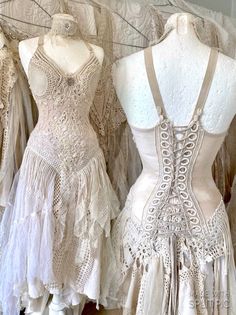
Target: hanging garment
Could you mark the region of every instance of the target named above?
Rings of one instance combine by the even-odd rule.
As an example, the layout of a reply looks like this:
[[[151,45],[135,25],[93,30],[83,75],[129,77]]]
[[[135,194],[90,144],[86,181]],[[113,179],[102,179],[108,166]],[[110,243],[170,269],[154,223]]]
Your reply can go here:
[[[118,213],[118,201],[107,176],[104,158],[95,133],[89,122],[89,111],[100,75],[101,67],[99,62],[90,45],[86,44],[90,52],[90,56],[85,64],[73,74],[66,73],[59,68],[55,62],[48,57],[43,48],[43,37],[41,37],[36,51],[30,62],[29,69],[29,83],[39,110],[39,117],[38,122],[29,139],[20,170],[12,189],[9,205],[6,209],[2,221],[0,233],[1,258],[0,265],[0,298],[4,315],[16,315],[20,307],[21,300],[34,299],[44,296],[46,290],[53,294],[60,294],[62,300],[66,305],[79,304],[82,299],[81,295],[98,301],[103,267],[109,272],[106,264],[109,246],[110,222]]]
[[[6,206],[14,176],[19,168],[21,163],[24,150],[26,146],[27,138],[33,127],[33,123],[31,107],[31,102],[29,94],[29,90],[25,83],[24,79],[20,73],[17,65],[14,61],[13,55],[8,46],[5,46],[0,49],[0,206],[3,210]]]
[[[223,200],[212,179],[211,166],[226,134],[211,134],[206,131],[201,124],[201,117],[213,78],[218,56],[218,52],[212,48],[208,66],[196,107],[189,125],[185,126],[174,126],[168,118],[160,92],[153,64],[152,49],[144,50],[147,73],[151,89],[160,118],[160,122],[153,128],[147,129],[131,127],[133,135],[143,163],[143,173],[149,178],[152,191],[145,200],[141,200],[139,185],[141,178],[132,187],[127,200],[126,205],[115,223],[112,237],[114,244],[118,266],[118,271],[110,283],[110,292],[108,302],[111,306],[116,300],[118,305],[124,308],[124,315],[215,315],[236,314],[236,277],[228,219]],[[134,209],[134,200],[136,205],[138,199],[146,205],[140,209]],[[202,192],[202,188],[208,186],[208,191]]]
[[[13,179],[14,169],[14,152],[16,145],[17,127],[17,123],[13,123],[16,118],[16,108],[13,107],[11,102],[12,94],[13,89],[17,79],[16,69],[11,55],[8,48],[5,46],[0,49],[0,87],[1,91],[0,98],[0,162],[0,206],[5,207],[7,198],[8,196]]]

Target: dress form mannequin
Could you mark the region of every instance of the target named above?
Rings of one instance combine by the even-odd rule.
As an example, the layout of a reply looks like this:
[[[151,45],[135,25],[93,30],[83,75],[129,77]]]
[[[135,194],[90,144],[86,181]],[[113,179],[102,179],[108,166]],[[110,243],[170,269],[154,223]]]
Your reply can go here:
[[[154,66],[158,73],[159,82],[162,96],[164,100],[169,117],[176,125],[183,125],[188,122],[192,112],[197,95],[192,93],[192,91],[198,91],[202,82],[208,59],[210,48],[199,41],[192,24],[194,16],[181,13],[172,15],[166,24],[166,28],[173,29],[166,39],[153,47]],[[148,83],[146,72],[144,64],[143,50],[130,56],[124,58],[116,62],[113,67],[113,79],[118,96],[125,111],[130,124],[138,127],[149,128],[153,127],[158,121],[158,117],[154,103]],[[203,120],[203,124],[207,131],[214,133],[220,133],[226,130],[236,110],[234,103],[235,92],[235,80],[236,62],[232,59],[220,53],[219,62],[214,85],[205,108],[205,114]],[[176,105],[184,102],[185,106],[180,110]],[[227,103],[222,113],[222,101]],[[173,78],[167,82],[166,77]],[[221,80],[224,75],[225,80]]]
[[[152,47],[155,71],[158,75],[158,81],[168,117],[172,121],[174,125],[187,125],[191,119],[199,92],[205,73],[210,52],[210,48],[199,41],[192,24],[194,17],[189,14],[182,13],[172,15],[168,21],[166,27],[172,30],[168,36],[156,46]],[[130,125],[139,128],[152,128],[159,122],[159,118],[148,81],[145,65],[143,51],[131,55],[120,60],[113,66],[113,80],[117,93]],[[236,81],[235,77],[236,71],[236,61],[222,54],[219,54],[218,62],[213,82],[208,99],[204,108],[204,113],[201,120],[204,129],[210,133],[217,134],[221,134],[227,130],[236,112],[235,100],[236,94]],[[155,175],[151,176],[143,172],[137,181],[134,190],[137,196],[141,196],[133,201],[133,210],[138,218],[141,219],[143,214],[144,202],[150,194],[155,185]],[[153,186],[150,184],[153,180]]]
[[[74,17],[68,14],[56,14],[53,16],[52,27],[48,34],[45,35],[43,43],[43,49],[50,60],[56,64],[57,68],[66,74],[73,74],[85,64],[89,57],[89,50],[85,43],[77,35],[78,27]],[[34,54],[35,53],[39,43],[39,37],[21,41],[19,47],[19,52],[21,61],[26,74],[28,75],[28,67],[31,59]],[[60,295],[54,294],[51,302],[49,306],[49,315],[65,315],[66,311],[65,310],[67,306],[63,303],[62,303]],[[98,60],[102,64],[104,56],[104,52],[102,48],[90,44]],[[86,300],[85,298],[81,298],[81,303],[72,310],[73,315],[77,315],[81,314]],[[42,315],[42,312],[27,312],[27,314],[36,315]]]
[[[1,27],[0,28],[0,49],[4,47],[6,45],[7,41],[5,37]]]
[[[117,298],[127,314],[160,315],[164,314],[199,315],[218,313],[223,315],[228,311],[234,314],[235,288],[236,284],[235,271],[228,219],[223,199],[212,178],[212,165],[223,142],[230,123],[236,111],[234,101],[236,90],[235,82],[236,62],[215,50],[204,45],[199,41],[192,26],[193,16],[185,14],[176,14],[168,20],[167,31],[164,35],[165,40],[156,45],[121,60],[114,66],[114,80],[118,96],[125,111],[142,161],[142,173],[131,188],[124,208],[113,226],[113,247],[116,252],[118,271],[111,283],[111,298]],[[232,311],[216,306],[217,292],[224,296],[229,296]],[[221,258],[226,271],[215,268]],[[222,235],[218,237],[212,247],[212,242],[215,234]],[[219,240],[221,236],[224,244],[220,250]],[[218,215],[221,208],[223,215]]]
[[[69,36],[65,34],[61,35],[58,33],[53,32],[53,24],[52,28],[49,33],[45,35],[44,42],[44,49],[46,53],[58,66],[62,70],[67,73],[73,73],[84,64],[88,57],[89,53],[87,48],[83,41],[78,38],[78,36]],[[19,52],[21,61],[26,74],[28,74],[28,67],[30,60],[37,49],[39,37],[28,39],[23,41],[19,43]],[[74,17],[68,14],[55,14],[53,17],[53,21],[61,20],[65,19],[65,28],[66,26],[66,21],[71,21],[76,23]],[[104,52],[103,49],[95,45],[91,45],[97,58],[102,64],[104,56]]]

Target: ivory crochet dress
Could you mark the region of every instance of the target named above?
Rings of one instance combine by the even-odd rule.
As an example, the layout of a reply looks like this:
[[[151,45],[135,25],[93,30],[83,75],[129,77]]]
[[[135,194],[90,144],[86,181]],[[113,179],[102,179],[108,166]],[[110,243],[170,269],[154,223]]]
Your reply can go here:
[[[66,74],[47,56],[43,48],[43,36],[39,41],[39,45],[29,65],[29,80],[32,92],[37,103],[39,111],[39,117],[38,122],[30,137],[24,156],[22,165],[13,187],[9,204],[5,211],[1,227],[0,298],[4,315],[14,315],[18,314],[21,298],[37,298],[44,295],[46,290],[52,293],[59,293],[63,301],[68,305],[80,303],[81,294],[98,301],[103,270],[106,266],[109,244],[110,222],[118,213],[118,201],[111,186],[106,170],[103,154],[99,146],[96,134],[90,124],[89,119],[89,112],[100,75],[101,66],[90,45],[87,44],[90,54],[88,61],[73,74]]]
[[[223,200],[219,198],[215,185],[208,184],[209,191],[200,197],[196,194],[201,188],[202,182],[212,183],[211,167],[217,153],[227,133],[217,135],[211,134],[204,130],[201,124],[201,117],[214,75],[218,54],[216,50],[211,51],[209,62],[204,81],[193,116],[188,126],[174,126],[168,119],[160,92],[153,64],[152,49],[144,50],[147,73],[149,82],[160,118],[160,122],[152,129],[142,129],[131,126],[132,132],[143,163],[143,173],[150,181],[154,188],[144,203],[144,208],[135,210],[134,203],[135,199],[140,197],[137,194],[141,178],[132,187],[124,209],[116,221],[113,231],[113,241],[118,265],[117,272],[110,282],[109,303],[123,307],[125,315],[236,315],[236,281],[235,268],[228,219]],[[213,203],[218,204],[216,208],[212,207]]]

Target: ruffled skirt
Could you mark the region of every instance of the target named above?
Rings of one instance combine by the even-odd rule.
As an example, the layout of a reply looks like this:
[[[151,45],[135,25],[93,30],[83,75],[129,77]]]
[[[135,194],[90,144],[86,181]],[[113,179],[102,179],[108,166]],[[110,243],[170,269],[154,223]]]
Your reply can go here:
[[[108,279],[110,288],[107,296],[103,295],[103,303],[109,308],[123,308],[123,315],[236,315],[236,274],[228,220],[223,201],[203,228],[206,233],[203,235],[191,237],[179,234],[159,235],[152,239],[145,237],[141,223],[132,213],[130,205],[131,201],[127,200],[125,208],[117,219],[112,232],[112,237],[118,268],[112,279]]]
[[[113,268],[111,264],[107,265],[107,257],[113,255],[109,235],[110,235],[111,221],[118,215],[119,207],[118,201],[112,188],[107,174],[104,158],[100,149],[82,168],[75,172],[68,172],[63,177],[42,157],[27,146],[21,168],[15,179],[10,199],[2,220],[0,232],[0,246],[1,250],[0,269],[0,299],[4,315],[18,315],[19,310],[27,299],[36,299],[44,296],[46,291],[55,294],[60,294],[62,301],[67,305],[75,305],[80,303],[82,295],[98,302],[104,274],[113,273]]]

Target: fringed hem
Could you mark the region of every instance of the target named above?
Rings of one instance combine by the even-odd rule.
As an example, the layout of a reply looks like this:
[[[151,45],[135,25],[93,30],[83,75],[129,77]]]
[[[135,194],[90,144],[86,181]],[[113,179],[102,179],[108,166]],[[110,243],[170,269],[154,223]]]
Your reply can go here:
[[[162,257],[153,257],[148,264],[145,265],[135,261],[134,265],[128,269],[126,275],[123,277],[112,279],[112,287],[109,289],[111,294],[101,301],[108,308],[122,308],[125,315],[171,315],[175,314],[182,315],[205,315],[216,314],[223,315],[227,314],[236,315],[236,303],[235,299],[236,285],[235,267],[231,259],[228,265],[228,273],[224,274],[226,261],[226,257],[220,257],[212,262],[206,263],[198,267],[195,271],[185,268],[184,270],[176,269],[178,276],[166,273]],[[172,282],[171,278],[175,278],[175,283]]]
[[[131,217],[131,212],[127,201],[127,206],[117,220],[113,230],[113,245],[115,249],[118,267],[116,272],[112,279],[108,279],[109,294],[103,295],[103,303],[109,308],[122,307],[124,315],[171,315],[175,314],[182,315],[204,315],[214,314],[223,315],[227,314],[235,315],[236,309],[235,293],[236,289],[236,275],[228,219],[223,205],[219,206],[212,217],[207,223],[209,235],[189,238],[179,235],[163,235],[153,240],[143,237],[141,225]]]
[[[21,169],[16,177],[11,193],[10,200],[4,214],[0,230],[1,266],[0,298],[4,315],[13,315],[18,314],[21,296],[26,295],[32,298],[37,298],[44,295],[46,286],[50,292],[54,288],[59,292],[69,292],[69,296],[84,293],[90,298],[98,299],[97,293],[100,279],[102,253],[108,249],[101,245],[101,240],[110,236],[111,221],[119,214],[118,201],[113,191],[106,172],[104,160],[101,152],[92,158],[84,168],[68,175],[66,188],[61,185],[62,181],[58,172],[39,155],[27,147]],[[93,291],[87,284],[87,280],[97,288]],[[94,279],[89,281],[90,273],[94,273]]]

